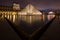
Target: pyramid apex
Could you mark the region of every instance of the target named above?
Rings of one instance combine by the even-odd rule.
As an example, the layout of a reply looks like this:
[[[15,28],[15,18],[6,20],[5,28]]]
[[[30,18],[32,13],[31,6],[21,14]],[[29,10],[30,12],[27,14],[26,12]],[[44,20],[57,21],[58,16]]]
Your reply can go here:
[[[27,5],[33,6],[33,4],[29,4]]]

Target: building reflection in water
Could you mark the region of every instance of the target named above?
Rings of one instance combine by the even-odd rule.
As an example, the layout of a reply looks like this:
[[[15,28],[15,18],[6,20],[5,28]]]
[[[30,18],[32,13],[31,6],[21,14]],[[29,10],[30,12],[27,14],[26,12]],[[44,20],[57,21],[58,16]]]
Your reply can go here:
[[[28,23],[32,23],[33,21],[40,20],[41,21],[43,17],[43,15],[41,14],[34,14],[36,15],[32,14],[27,14],[29,13],[21,15],[23,14],[21,13],[22,14],[19,13],[20,14],[18,18],[20,18],[17,20],[22,20],[28,22]]]
[[[50,12],[47,14],[41,12],[32,5],[30,4],[28,4],[23,10],[19,11],[0,11],[1,14],[2,12],[2,17],[5,17],[11,21],[15,23],[17,23],[21,20],[25,21],[29,23],[31,23],[35,21],[43,21],[50,20],[55,17],[55,13],[54,12]]]
[[[2,17],[5,17],[11,21],[15,23],[15,22],[19,21],[18,22],[21,20],[25,21],[29,23],[30,23],[34,21],[40,20],[41,22],[42,20],[45,21],[46,19],[50,20],[55,17],[55,13],[53,12],[49,12],[48,15],[40,14],[24,14],[20,12],[16,13],[18,12],[0,12],[2,13]]]
[[[2,17],[4,18],[5,17],[10,20],[10,21],[15,22],[18,16],[17,17],[17,12],[9,11],[1,11],[0,13],[2,13]]]

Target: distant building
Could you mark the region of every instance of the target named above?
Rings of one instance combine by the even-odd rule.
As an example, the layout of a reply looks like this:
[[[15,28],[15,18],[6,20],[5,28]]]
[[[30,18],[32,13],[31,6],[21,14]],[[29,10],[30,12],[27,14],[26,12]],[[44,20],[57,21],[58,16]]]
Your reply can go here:
[[[14,3],[13,4],[13,10],[20,10],[20,4]]]
[[[0,6],[0,13],[2,13],[2,17],[5,17],[9,19],[14,22],[17,17],[17,10],[13,10],[12,5],[11,7],[9,6]]]

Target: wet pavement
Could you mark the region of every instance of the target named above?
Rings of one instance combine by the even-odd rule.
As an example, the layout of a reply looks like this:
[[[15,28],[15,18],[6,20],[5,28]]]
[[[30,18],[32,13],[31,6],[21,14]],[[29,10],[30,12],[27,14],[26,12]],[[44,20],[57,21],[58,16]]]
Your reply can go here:
[[[17,36],[17,34],[13,29],[3,17],[1,20],[0,18],[0,40],[21,40],[19,36],[18,34]]]
[[[60,40],[60,18],[56,17],[56,18],[52,23],[47,30],[42,36],[39,40]]]
[[[7,21],[3,18],[1,19],[0,20],[0,39],[5,40],[3,39],[8,40],[21,40],[19,36],[16,32]],[[18,32],[22,34],[23,32],[25,35],[26,35],[30,34],[35,31],[39,28],[43,26],[42,25],[46,24],[46,22],[50,21],[47,19],[44,21],[36,21],[31,24],[21,20],[22,21],[18,21],[21,22],[17,25],[12,22],[12,24],[16,25],[17,26],[13,26],[18,30]],[[58,40],[56,39],[60,40],[60,17],[59,20],[57,16],[56,18],[52,23],[47,30],[42,36],[39,40]],[[24,33],[29,33],[27,34]],[[24,36],[24,35],[23,34],[23,36]]]
[[[18,26],[16,28],[18,28],[18,30],[20,30],[19,28],[21,28],[21,30],[24,30],[24,32],[26,32],[26,33],[30,34],[35,31],[39,28],[45,24],[46,24],[47,22],[51,20],[51,17],[48,18],[49,15],[47,16],[48,15],[44,16],[44,18],[36,18],[40,20],[37,20],[35,19],[35,15],[33,19],[33,16],[31,16],[31,20],[29,20],[30,19],[30,16],[22,16],[22,18],[19,18],[18,20],[16,19],[16,21],[15,22],[13,22],[16,25]],[[29,23],[30,21],[33,21],[33,22]],[[39,16],[36,16],[36,17],[39,17]],[[33,21],[35,19],[35,21]],[[26,20],[25,17],[26,17]],[[20,20],[23,19],[23,20]],[[52,15],[53,16],[53,15]],[[19,16],[18,16],[19,17]],[[43,16],[42,16],[43,17]],[[50,19],[49,18],[50,18]]]

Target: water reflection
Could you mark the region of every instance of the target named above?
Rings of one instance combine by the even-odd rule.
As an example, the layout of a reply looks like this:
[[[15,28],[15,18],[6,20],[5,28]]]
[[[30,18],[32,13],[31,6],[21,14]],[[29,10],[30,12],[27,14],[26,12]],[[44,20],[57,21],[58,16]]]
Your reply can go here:
[[[44,14],[41,13],[41,14],[34,13],[36,14],[32,13],[28,13],[24,14],[25,13],[21,14],[22,13],[17,14],[16,12],[2,12],[2,17],[5,17],[17,25],[21,23],[20,22],[21,20],[26,22],[30,24],[32,24],[34,21],[34,23],[38,21],[41,23],[46,22],[50,20],[55,17],[55,13],[51,12],[48,13],[48,15]],[[38,24],[38,23],[37,22],[37,24]]]
[[[25,21],[28,23],[30,23],[30,24],[35,21],[44,21],[42,22],[48,21],[55,17],[55,13],[53,12],[49,12],[48,14],[44,14],[40,12],[35,13],[35,12],[30,13],[18,12],[20,13],[15,12],[11,11],[13,12],[5,12],[7,11],[3,12],[4,11],[0,12],[1,14],[2,12],[2,17],[5,17],[11,21],[16,24],[18,24],[20,20]]]
[[[10,13],[12,14],[3,14],[2,17],[5,17],[14,23],[18,26],[20,27],[18,28],[20,28],[26,32],[31,33],[40,27],[45,23],[55,17],[54,13],[53,15],[48,14],[50,15],[43,15],[45,14],[41,15],[18,15],[14,13],[15,14]]]
[[[33,23],[32,22],[37,20],[44,21],[50,20],[56,16],[54,14],[50,15],[51,14],[47,15],[42,14],[44,15],[19,15],[13,14],[15,15],[7,14],[3,14],[2,17],[5,17],[15,23],[20,21],[21,20],[25,21],[29,23]]]
[[[13,22],[15,22],[15,20],[16,16],[14,14],[13,16]]]
[[[47,15],[48,20],[50,20],[56,16],[54,15]]]

